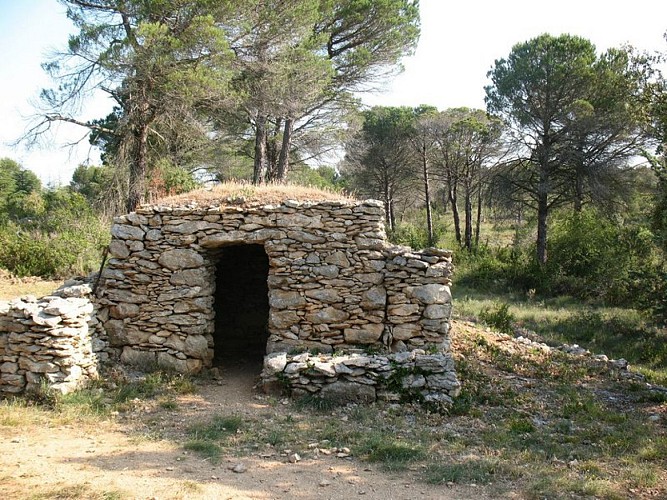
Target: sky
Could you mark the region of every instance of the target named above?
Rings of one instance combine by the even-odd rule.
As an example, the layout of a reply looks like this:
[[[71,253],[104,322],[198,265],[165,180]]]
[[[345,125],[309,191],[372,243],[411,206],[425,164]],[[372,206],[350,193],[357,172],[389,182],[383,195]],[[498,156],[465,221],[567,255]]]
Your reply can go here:
[[[601,51],[628,43],[642,50],[667,52],[667,43],[662,36],[667,30],[667,0],[563,0],[546,2],[538,0],[420,0],[422,32],[415,54],[403,61],[404,72],[385,84],[383,91],[362,97],[367,105],[405,106],[432,105],[442,110],[451,107],[484,108],[484,86],[488,84],[486,75],[496,59],[506,57],[514,45],[545,33],[556,35],[567,33],[588,38]],[[46,185],[68,184],[75,168],[82,163],[99,163],[99,153],[89,146],[83,129],[63,123],[41,144],[28,151],[24,146],[12,147],[12,143],[25,132],[40,90],[51,85],[40,65],[52,51],[64,48],[73,27],[65,15],[65,8],[55,0],[0,0],[0,153],[0,157],[10,157],[36,173]],[[84,120],[103,117],[112,109],[110,100],[97,97],[87,100],[78,117]],[[71,148],[66,145],[83,138],[78,148]]]

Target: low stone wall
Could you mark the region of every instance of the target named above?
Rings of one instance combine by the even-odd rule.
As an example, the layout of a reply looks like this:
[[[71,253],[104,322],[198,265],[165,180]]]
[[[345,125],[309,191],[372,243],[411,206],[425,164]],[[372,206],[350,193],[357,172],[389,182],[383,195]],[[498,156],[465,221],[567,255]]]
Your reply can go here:
[[[91,286],[78,282],[70,282],[52,295],[38,299],[28,296],[8,301],[0,301],[0,394],[14,394],[38,388],[44,380],[53,388],[62,392],[69,392],[91,377],[97,377],[99,364],[107,358],[105,337],[95,313],[95,306],[91,298]]]
[[[369,403],[377,400],[401,402],[413,400],[440,405],[449,405],[460,392],[460,384],[455,373],[454,362],[449,353],[427,354],[423,349],[383,355],[377,354],[372,355],[357,353],[334,356],[321,354],[317,355],[306,353],[291,355],[284,353],[274,353],[266,356],[261,377],[265,392],[289,392],[294,398],[309,394],[340,403]]]

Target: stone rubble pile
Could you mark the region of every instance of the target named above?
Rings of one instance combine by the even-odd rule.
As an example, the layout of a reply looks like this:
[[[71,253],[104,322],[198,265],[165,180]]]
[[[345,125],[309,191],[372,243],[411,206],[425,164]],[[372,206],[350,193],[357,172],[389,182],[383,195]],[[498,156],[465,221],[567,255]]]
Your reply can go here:
[[[460,391],[460,384],[454,372],[454,362],[450,354],[438,353],[429,355],[423,350],[417,350],[388,354],[367,354],[357,353],[337,355],[303,353],[294,355],[275,353],[266,355],[261,379],[265,392],[289,392],[294,398],[308,394],[340,403],[369,403],[377,400],[390,401],[415,400],[449,406]]]
[[[38,299],[28,296],[8,301],[0,301],[0,393],[14,394],[30,390],[37,390],[44,381],[60,392],[69,392],[89,378],[97,376],[99,363],[106,358],[104,337],[95,314],[95,307],[90,298],[91,292],[90,286],[81,282],[69,282],[51,295]]]

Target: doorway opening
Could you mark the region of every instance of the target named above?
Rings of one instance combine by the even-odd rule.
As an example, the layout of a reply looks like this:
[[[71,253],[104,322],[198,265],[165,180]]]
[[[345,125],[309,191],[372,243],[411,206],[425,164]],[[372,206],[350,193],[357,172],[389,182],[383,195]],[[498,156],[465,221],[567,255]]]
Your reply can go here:
[[[213,366],[233,366],[262,363],[268,338],[268,317],[269,313],[268,282],[269,260],[263,246],[254,244],[223,247],[219,252],[216,273],[214,352]]]

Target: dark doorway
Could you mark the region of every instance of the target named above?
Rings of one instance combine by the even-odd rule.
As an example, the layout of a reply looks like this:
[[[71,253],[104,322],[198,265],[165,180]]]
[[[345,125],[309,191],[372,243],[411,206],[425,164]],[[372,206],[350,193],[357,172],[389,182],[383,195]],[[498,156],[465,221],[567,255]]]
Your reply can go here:
[[[238,245],[221,248],[216,273],[214,353],[214,366],[225,366],[261,362],[265,353],[268,336],[268,320],[269,308],[267,283],[269,266],[268,257],[262,245]]]

